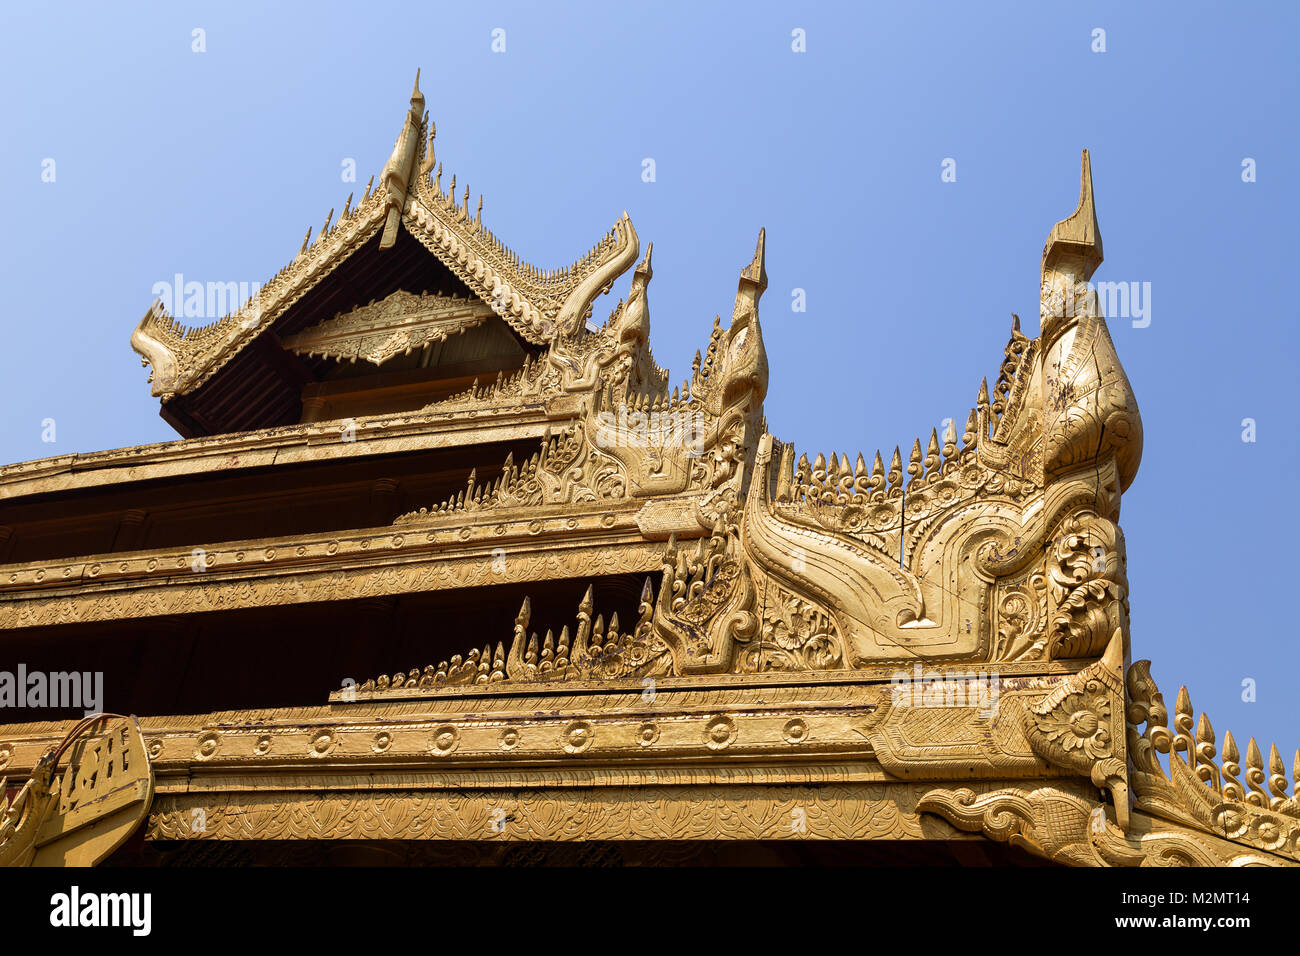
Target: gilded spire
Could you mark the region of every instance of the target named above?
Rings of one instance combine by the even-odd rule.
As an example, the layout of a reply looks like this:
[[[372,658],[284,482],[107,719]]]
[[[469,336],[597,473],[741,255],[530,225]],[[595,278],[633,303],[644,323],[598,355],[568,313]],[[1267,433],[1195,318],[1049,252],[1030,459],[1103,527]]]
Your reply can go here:
[[[428,136],[424,159],[420,165],[420,176],[426,180],[430,179],[436,160],[435,146],[436,130],[436,124],[431,119],[428,124]]]
[[[634,278],[639,275],[644,276],[646,280],[652,279],[653,273],[651,262],[653,245],[652,242],[647,245],[646,254],[634,270]]]
[[[1056,269],[1073,273],[1078,281],[1086,281],[1103,261],[1103,249],[1095,209],[1089,152],[1082,150],[1080,196],[1077,208],[1071,216],[1057,223],[1051,230],[1043,251],[1043,272]]]
[[[757,323],[758,302],[767,286],[767,277],[765,269],[765,229],[760,228],[754,256],[750,264],[741,270],[732,320],[731,334],[733,335],[742,327],[751,322]]]
[[[1039,402],[1045,416],[1040,423],[1046,453],[1042,459],[1043,479],[1051,479],[1089,463],[1102,464],[1112,456],[1118,468],[1120,491],[1128,487],[1135,475],[1142,451],[1142,428],[1136,400],[1107,328],[1097,291],[1089,280],[1104,258],[1094,200],[1089,152],[1084,150],[1081,161],[1080,197],[1074,214],[1053,226],[1044,249],[1040,293],[1041,332],[1038,345],[1043,370],[1058,369],[1060,373],[1042,375]],[[1000,417],[1005,413],[1007,392],[1000,374],[991,409]],[[1076,361],[1072,357],[1085,341],[1089,344],[1087,361]],[[1082,327],[1082,337],[1070,335]]]
[[[425,110],[425,98],[419,87],[420,69],[417,68],[410,101],[410,108],[413,116],[422,118]]]
[[[746,282],[752,283],[756,288],[758,296],[767,289],[768,281],[765,268],[765,228],[760,228],[753,260],[749,266],[742,270],[741,277],[742,285]]]
[[[417,71],[409,109],[391,155],[385,166],[381,176],[382,187],[386,194],[387,216],[380,244],[381,249],[391,248],[395,242],[408,187],[417,172],[416,161],[419,150],[420,131],[424,120],[425,100],[419,88],[419,71]]]

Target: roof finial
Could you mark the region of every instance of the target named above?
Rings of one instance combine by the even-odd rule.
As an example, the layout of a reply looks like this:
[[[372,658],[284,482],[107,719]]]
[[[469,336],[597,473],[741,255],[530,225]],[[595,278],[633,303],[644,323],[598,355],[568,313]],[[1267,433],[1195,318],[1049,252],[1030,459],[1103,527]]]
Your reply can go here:
[[[418,67],[411,96],[410,105],[413,112],[416,116],[418,121],[423,117],[425,106],[425,99],[419,87],[420,70]]]
[[[436,124],[430,120],[428,124],[429,130],[426,153],[420,167],[420,174],[422,178],[426,180],[430,178],[436,159],[434,143],[436,135]]]
[[[1074,323],[1071,319],[1082,306],[1072,302],[1103,261],[1102,245],[1094,204],[1089,151],[1082,150],[1080,193],[1077,209],[1067,218],[1056,223],[1049,234],[1043,250],[1041,286],[1046,292],[1041,296],[1040,329],[1045,345]]]
[[[386,210],[386,220],[378,248],[389,249],[395,244],[405,198],[409,187],[419,172],[418,155],[420,151],[420,137],[425,117],[424,98],[419,88],[419,71],[417,71],[408,113],[391,154],[381,174],[381,185],[384,195]]]
[[[1081,260],[1078,278],[1085,282],[1103,261],[1102,244],[1095,209],[1089,150],[1083,149],[1081,159],[1081,174],[1080,197],[1075,211],[1071,216],[1057,223],[1050,232],[1043,254],[1043,266],[1045,270],[1052,267],[1058,259],[1074,256]]]
[[[765,228],[760,228],[755,252],[752,262],[741,273],[741,279],[754,283],[757,287],[757,291],[760,295],[767,287],[768,282],[765,270]]]
[[[645,255],[634,271],[634,277],[637,275],[643,275],[647,281],[652,278],[653,272],[651,262],[652,256],[653,244],[651,241],[647,246],[646,254]]]

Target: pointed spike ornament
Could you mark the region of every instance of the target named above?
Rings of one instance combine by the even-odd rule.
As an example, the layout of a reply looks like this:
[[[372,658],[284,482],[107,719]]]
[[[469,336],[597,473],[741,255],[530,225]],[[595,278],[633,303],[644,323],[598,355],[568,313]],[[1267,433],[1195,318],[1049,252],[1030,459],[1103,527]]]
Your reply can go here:
[[[1287,781],[1284,763],[1276,743],[1270,745],[1268,786],[1271,796],[1269,807],[1275,810],[1284,803],[1287,795]]]
[[[541,650],[541,669],[548,672],[553,666],[555,651],[555,641],[552,629],[547,628]]]
[[[977,430],[977,437],[988,437],[991,431],[992,418],[989,400],[989,392],[987,384],[987,377],[982,379],[977,398],[977,411],[979,426]]]
[[[922,475],[923,471],[922,462],[923,458],[919,437],[914,442],[913,448],[910,455],[907,471],[914,481]]]
[[[932,429],[931,436],[930,436],[924,461],[924,470],[927,475],[936,470],[940,463],[940,451],[936,429]]]
[[[894,450],[889,468],[888,477],[888,481],[890,490],[897,490],[900,486],[903,473],[900,449],[897,445]]]
[[[1201,781],[1210,785],[1217,790],[1220,785],[1214,759],[1217,752],[1215,748],[1215,735],[1208,715],[1202,713],[1198,722],[1196,734],[1196,774]]]
[[[853,479],[853,496],[857,497],[870,494],[872,488],[871,475],[863,455],[859,452],[855,463]]]
[[[1243,799],[1244,795],[1242,787],[1238,778],[1241,771],[1239,762],[1240,754],[1234,738],[1231,732],[1226,730],[1223,743],[1222,761],[1223,793],[1226,799],[1239,801]]]
[[[963,449],[968,449],[972,447],[976,441],[978,430],[978,417],[977,410],[973,408],[969,412],[962,439],[962,445]]]
[[[1266,778],[1263,768],[1263,758],[1255,738],[1251,737],[1248,742],[1246,758],[1246,783],[1250,790],[1246,797],[1246,801],[1258,807],[1268,807],[1268,798],[1262,786]]]
[[[420,171],[422,179],[429,180],[436,160],[435,149],[436,127],[436,123],[430,120],[427,143],[426,156],[421,165]]]

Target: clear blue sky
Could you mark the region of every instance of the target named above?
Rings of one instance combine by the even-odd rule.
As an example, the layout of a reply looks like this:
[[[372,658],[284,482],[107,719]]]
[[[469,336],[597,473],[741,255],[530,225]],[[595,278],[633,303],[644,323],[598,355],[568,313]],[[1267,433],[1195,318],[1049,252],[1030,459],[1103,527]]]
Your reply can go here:
[[[655,357],[681,380],[717,313],[729,315],[739,269],[748,262],[759,226],[767,226],[770,286],[761,311],[773,377],[766,410],[773,433],[807,451],[889,451],[973,405],[981,376],[995,377],[1013,310],[1036,335],[1039,256],[1050,226],[1075,208],[1080,148],[1090,147],[1106,258],[1097,280],[1151,282],[1151,325],[1110,324],[1143,413],[1147,449],[1123,511],[1130,566],[1134,657],[1150,657],[1169,706],[1181,682],[1218,729],[1279,742],[1288,764],[1300,737],[1300,632],[1287,602],[1296,587],[1297,305],[1289,289],[1299,192],[1300,15],[1295,4],[673,4],[260,4],[6,5],[0,16],[0,165],[10,212],[0,238],[4,341],[0,354],[0,462],[169,439],[128,338],[160,282],[178,272],[201,281],[266,281],[354,187],[340,180],[343,160],[356,159],[361,189],[393,147],[417,65],[447,171],[485,196],[484,222],[539,266],[569,264],[627,211],[656,254],[650,297]],[[595,310],[600,321],[628,286],[625,278]],[[1242,158],[1257,160],[1257,182],[1241,182]],[[807,313],[791,312],[792,289],[806,289]],[[956,159],[957,182],[940,182],[943,159]],[[1241,701],[1242,679],[1257,681],[1257,702]],[[1245,417],[1257,420],[1257,442],[1240,440]],[[806,30],[806,53],[791,51],[793,29]],[[644,158],[656,160],[657,182],[641,181]],[[56,442],[41,442],[44,418],[56,420]],[[1092,52],[1094,28],[1106,30],[1106,53]],[[192,52],[194,28],[205,30],[206,53]],[[496,27],[505,29],[505,53],[490,49]],[[42,182],[44,159],[55,159],[55,182]]]

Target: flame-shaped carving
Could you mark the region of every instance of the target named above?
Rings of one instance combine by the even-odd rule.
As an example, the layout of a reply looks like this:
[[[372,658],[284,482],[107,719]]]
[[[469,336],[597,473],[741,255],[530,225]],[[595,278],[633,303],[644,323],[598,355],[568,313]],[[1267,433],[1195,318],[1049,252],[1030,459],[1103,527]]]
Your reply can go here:
[[[700,541],[694,552],[678,550],[675,539],[670,539],[664,558],[663,575],[654,621],[656,629],[671,651],[678,674],[717,672],[730,666],[736,645],[750,641],[757,634],[756,593],[748,570],[740,559],[738,540],[731,513],[725,510],[718,516],[711,538]]]

